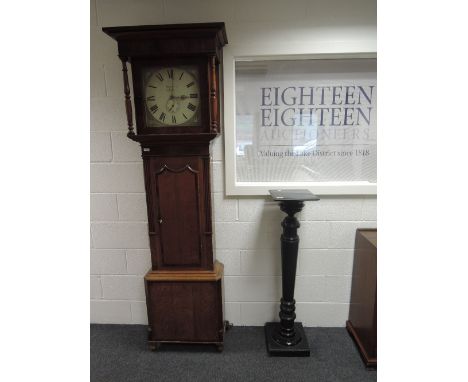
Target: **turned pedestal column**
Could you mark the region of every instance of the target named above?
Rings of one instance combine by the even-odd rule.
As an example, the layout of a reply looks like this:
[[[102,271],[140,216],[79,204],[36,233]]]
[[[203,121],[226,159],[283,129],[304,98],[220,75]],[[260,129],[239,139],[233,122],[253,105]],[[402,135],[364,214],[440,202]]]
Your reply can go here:
[[[270,193],[274,200],[279,202],[280,209],[287,214],[281,224],[283,228],[283,232],[281,236],[282,291],[282,297],[280,301],[279,323],[273,322],[266,323],[265,327],[267,348],[270,355],[279,356],[310,356],[310,351],[304,330],[300,322],[295,323],[295,306],[294,293],[299,240],[297,230],[300,226],[295,214],[301,211],[304,205],[304,201],[317,201],[320,199],[308,190],[270,190]]]

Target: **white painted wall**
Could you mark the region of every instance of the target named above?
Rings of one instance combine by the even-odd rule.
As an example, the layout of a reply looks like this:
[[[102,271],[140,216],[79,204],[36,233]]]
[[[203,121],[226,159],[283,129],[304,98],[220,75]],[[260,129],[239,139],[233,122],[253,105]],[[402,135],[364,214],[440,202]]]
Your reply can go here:
[[[229,43],[226,50],[242,45],[256,46],[294,43],[329,50],[331,45],[340,47],[361,46],[376,50],[376,0],[235,0],[91,0],[91,319],[92,323],[147,323],[144,293],[143,275],[150,267],[150,255],[147,231],[142,162],[138,144],[127,139],[121,68],[115,41],[102,33],[101,28],[106,26],[225,21]],[[216,256],[225,266],[225,284],[226,318],[236,325],[263,325],[265,321],[276,320],[280,295],[279,239],[281,214],[277,206],[266,198],[253,197],[226,198],[224,192],[224,149],[222,136],[214,140],[212,156]],[[343,326],[348,315],[355,229],[359,227],[376,227],[376,198],[330,197],[317,202],[309,202],[299,216],[301,224],[299,233],[301,238],[296,287],[297,316],[306,326]]]

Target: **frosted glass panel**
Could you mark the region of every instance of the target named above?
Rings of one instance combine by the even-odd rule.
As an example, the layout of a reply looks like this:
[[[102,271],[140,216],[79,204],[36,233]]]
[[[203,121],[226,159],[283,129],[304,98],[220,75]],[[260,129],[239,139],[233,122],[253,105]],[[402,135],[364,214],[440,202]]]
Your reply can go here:
[[[377,108],[376,59],[334,59],[330,60],[293,60],[237,61],[235,65],[236,115],[236,180],[240,182],[305,182],[360,181],[376,182],[377,133],[376,118]]]

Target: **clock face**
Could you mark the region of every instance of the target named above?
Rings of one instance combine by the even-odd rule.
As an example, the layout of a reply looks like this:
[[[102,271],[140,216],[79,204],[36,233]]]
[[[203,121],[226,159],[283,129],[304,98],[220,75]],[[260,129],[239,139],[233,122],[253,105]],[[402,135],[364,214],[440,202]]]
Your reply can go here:
[[[181,67],[166,67],[154,70],[148,73],[145,86],[145,98],[147,121],[147,127],[187,125],[199,125],[200,93],[197,72],[195,68]]]

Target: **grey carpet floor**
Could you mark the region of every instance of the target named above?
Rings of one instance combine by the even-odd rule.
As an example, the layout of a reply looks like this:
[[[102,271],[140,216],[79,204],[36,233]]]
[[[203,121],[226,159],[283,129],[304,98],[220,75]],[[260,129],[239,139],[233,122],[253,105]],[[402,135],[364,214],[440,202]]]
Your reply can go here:
[[[311,357],[269,357],[266,352],[264,333],[263,327],[234,327],[226,332],[224,352],[218,353],[214,347],[194,345],[189,346],[177,345],[163,345],[158,352],[150,352],[146,345],[146,326],[138,325],[91,325],[91,382],[114,382],[127,381],[131,382],[168,381],[240,381],[244,382],[283,381],[323,381],[330,382],[334,381],[359,382],[376,381],[376,371],[366,369],[352,340],[344,328],[305,328],[311,350]]]

